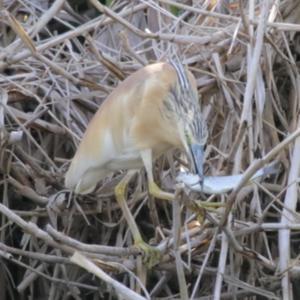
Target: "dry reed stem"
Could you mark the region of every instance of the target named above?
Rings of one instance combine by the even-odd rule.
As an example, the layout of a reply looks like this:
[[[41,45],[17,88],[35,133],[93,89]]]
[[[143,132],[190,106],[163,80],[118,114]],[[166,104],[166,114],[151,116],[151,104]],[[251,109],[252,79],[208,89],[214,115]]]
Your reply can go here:
[[[99,278],[107,283],[107,284],[112,286],[116,291],[116,293],[121,295],[124,299],[131,300],[143,300],[147,298],[142,297],[133,291],[129,289],[124,285],[120,284],[120,283],[109,276],[98,267],[92,262],[78,252],[75,252],[71,258],[71,261],[75,263],[90,272],[94,274]]]
[[[44,299],[108,299],[112,296],[111,283],[128,296],[129,288],[137,289],[133,297],[163,299],[193,298],[198,299],[299,299],[300,293],[297,288],[300,217],[298,213],[299,149],[299,58],[300,4],[293,0],[207,1],[177,1],[167,0],[113,1],[109,7],[93,0],[87,6],[73,6],[72,1],[60,0],[50,1],[38,0],[8,1],[0,2],[0,125],[1,217],[0,246],[1,266],[0,283],[1,299],[35,298]],[[144,238],[162,252],[162,261],[146,274],[145,269],[136,263],[141,260],[113,194],[113,189],[123,176],[123,172],[118,172],[101,182],[97,191],[89,195],[76,197],[64,190],[63,179],[68,164],[92,115],[119,82],[144,65],[169,58],[175,48],[176,53],[195,75],[204,113],[209,125],[209,141],[206,151],[205,169],[207,175],[227,175],[244,172],[243,182],[232,193],[219,196],[186,194],[177,189],[179,201],[172,204],[148,198],[143,170],[130,182],[128,204],[136,219]],[[155,177],[163,188],[175,192],[175,176],[184,161],[175,150],[155,163]],[[253,173],[272,159],[281,161],[281,172],[260,184],[244,186]],[[78,250],[93,264],[95,273],[101,268],[104,281],[99,281],[68,259]],[[226,205],[226,210],[206,211],[206,216],[192,204],[199,199],[214,202],[222,200]],[[147,290],[142,288],[143,279]]]

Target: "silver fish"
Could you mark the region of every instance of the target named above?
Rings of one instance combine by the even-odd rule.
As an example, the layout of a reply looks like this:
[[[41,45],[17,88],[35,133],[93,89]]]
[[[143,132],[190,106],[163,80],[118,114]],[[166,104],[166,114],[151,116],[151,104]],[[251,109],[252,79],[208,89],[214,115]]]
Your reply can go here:
[[[203,182],[203,186],[199,183],[199,179],[198,175],[193,174],[186,172],[182,172],[176,177],[177,182],[182,182],[192,190],[195,191],[202,192],[208,194],[222,194],[230,191],[237,187],[244,175],[244,174],[233,175],[229,176],[205,176]],[[278,173],[279,171],[278,163],[271,163],[271,164],[258,170],[251,178],[248,183],[249,184],[257,180],[262,180],[265,176]]]

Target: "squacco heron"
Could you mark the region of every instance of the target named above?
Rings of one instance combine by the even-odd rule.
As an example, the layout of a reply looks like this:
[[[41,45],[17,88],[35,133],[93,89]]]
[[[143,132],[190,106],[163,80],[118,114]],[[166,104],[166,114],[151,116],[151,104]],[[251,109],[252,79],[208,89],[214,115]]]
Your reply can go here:
[[[201,113],[196,86],[196,81],[192,73],[188,71],[179,63],[157,63],[146,66],[132,74],[115,89],[101,106],[89,124],[65,177],[65,186],[79,194],[85,194],[91,192],[95,187],[97,183],[111,172],[122,169],[136,170],[144,166],[147,174],[149,193],[160,199],[172,200],[175,195],[161,190],[153,180],[152,161],[171,148],[179,148],[185,151],[191,162],[193,169],[199,176],[199,181],[203,182],[203,154],[208,135],[206,123]],[[127,205],[125,195],[126,187],[134,171],[129,171],[115,189],[116,198],[132,233],[136,245],[146,253],[152,248],[144,242],[133,217]]]

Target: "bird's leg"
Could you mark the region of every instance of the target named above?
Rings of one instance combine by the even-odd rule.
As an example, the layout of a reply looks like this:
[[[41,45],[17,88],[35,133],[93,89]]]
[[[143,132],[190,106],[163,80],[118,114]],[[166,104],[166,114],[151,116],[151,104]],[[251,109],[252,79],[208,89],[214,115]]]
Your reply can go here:
[[[145,243],[141,235],[134,218],[129,209],[125,196],[127,186],[133,175],[137,172],[131,169],[125,176],[118,184],[115,188],[115,193],[117,201],[122,210],[124,216],[127,222],[133,236],[135,244],[139,249],[141,249],[145,257],[146,262],[149,268],[153,267],[155,265],[159,262],[160,256],[160,252],[149,245]]]
[[[146,149],[142,151],[141,150],[141,155],[146,171],[148,179],[148,183],[149,193],[155,197],[160,199],[167,200],[174,200],[174,194],[166,192],[161,190],[154,181],[152,169],[152,150],[150,149]]]
[[[129,182],[135,173],[137,171],[130,170],[118,184],[115,188],[115,192],[116,198],[118,203],[121,208],[125,218],[132,233],[135,241],[142,240],[142,238],[138,228],[134,219],[130,211],[125,198],[126,189]]]
[[[217,209],[221,207],[225,207],[226,206],[225,203],[219,202],[209,202],[205,201],[197,200],[197,205],[200,207],[204,208],[209,211],[213,212]]]
[[[196,217],[200,224],[203,224],[207,216],[207,213],[215,213],[219,214],[222,212],[218,210],[218,209],[225,206],[225,204],[220,202],[216,202],[212,203],[213,202],[208,202],[200,200],[191,200],[186,203],[186,205],[192,212],[196,214]]]

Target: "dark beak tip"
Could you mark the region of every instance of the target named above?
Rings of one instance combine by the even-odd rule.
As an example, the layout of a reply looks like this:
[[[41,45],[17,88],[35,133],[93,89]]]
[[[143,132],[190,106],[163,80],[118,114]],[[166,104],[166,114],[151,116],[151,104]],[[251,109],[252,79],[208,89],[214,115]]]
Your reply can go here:
[[[201,177],[200,178],[199,182],[201,187],[201,191],[203,191],[204,185],[204,180],[203,176]]]
[[[194,169],[194,171],[198,176],[199,179],[198,182],[200,184],[201,188],[202,191],[203,189],[204,179],[203,168],[204,152],[204,148],[202,145],[196,144],[192,144],[191,147],[192,160]]]

